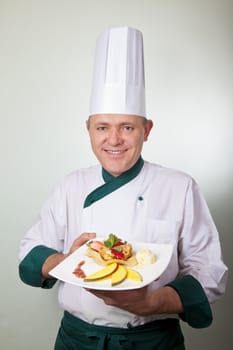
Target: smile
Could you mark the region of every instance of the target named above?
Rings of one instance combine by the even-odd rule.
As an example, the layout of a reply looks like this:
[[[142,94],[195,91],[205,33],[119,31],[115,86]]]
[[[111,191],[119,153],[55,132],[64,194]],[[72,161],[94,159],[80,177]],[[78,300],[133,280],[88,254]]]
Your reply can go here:
[[[112,154],[113,155],[117,155],[121,154],[125,152],[125,150],[106,150],[106,152]]]

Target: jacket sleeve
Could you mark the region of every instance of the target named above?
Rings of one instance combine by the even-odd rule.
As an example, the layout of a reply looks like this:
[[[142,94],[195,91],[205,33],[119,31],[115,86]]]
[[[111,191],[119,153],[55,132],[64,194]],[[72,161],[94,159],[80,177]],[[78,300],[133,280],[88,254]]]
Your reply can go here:
[[[57,251],[51,248],[44,246],[36,246],[31,250],[19,264],[19,275],[22,281],[27,284],[35,287],[39,287],[47,289],[52,288],[55,283],[56,283],[56,279],[53,278],[49,279],[43,279],[41,273],[43,264],[47,257],[57,252]]]
[[[194,277],[201,285],[206,295],[209,302],[211,303],[218,299],[225,291],[227,278],[227,268],[222,259],[221,244],[220,246],[219,236],[212,218],[205,200],[198,186],[195,181],[191,180],[187,189],[183,213],[183,220],[180,231],[180,235],[178,247],[179,265],[179,277],[190,275]]]
[[[194,277],[190,275],[186,275],[175,280],[167,285],[175,289],[179,295],[183,305],[184,312],[179,315],[182,320],[188,323],[191,327],[196,328],[204,328],[209,326],[212,322],[213,318],[211,308],[208,300],[204,290],[201,285]]]
[[[43,280],[41,271],[43,264],[47,258],[49,256],[55,253],[64,251],[64,240],[67,230],[66,219],[65,215],[66,211],[66,204],[65,195],[62,186],[59,185],[43,206],[37,221],[28,231],[20,243],[19,252],[19,276],[23,282],[32,286],[46,288],[51,288],[57,280],[53,279]]]
[[[227,268],[223,262],[222,257],[219,236],[208,208],[205,200],[198,186],[193,179],[190,179],[186,191],[185,199],[183,207],[183,220],[180,227],[178,246],[178,252],[179,272],[176,279],[166,285],[175,289],[179,295],[183,304],[184,312],[178,316],[194,328],[203,328],[209,326],[213,319],[210,304],[219,298],[225,291],[227,276]]]

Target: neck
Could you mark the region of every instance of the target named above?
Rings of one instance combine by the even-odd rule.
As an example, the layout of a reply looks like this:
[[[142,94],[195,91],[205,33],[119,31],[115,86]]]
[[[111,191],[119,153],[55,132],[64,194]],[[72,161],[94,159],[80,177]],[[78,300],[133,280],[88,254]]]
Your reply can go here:
[[[84,208],[85,208],[91,205],[97,201],[117,190],[121,187],[129,182],[135,178],[140,172],[143,166],[144,162],[140,155],[138,160],[134,165],[134,166],[125,172],[120,175],[116,177],[115,177],[109,173],[103,168],[102,169],[102,175],[105,182],[104,184],[94,190],[90,193],[88,195],[85,200],[84,204]]]
[[[130,176],[135,173],[139,173],[144,163],[144,161],[141,156],[140,156],[134,165],[129,169],[118,176],[114,176],[108,172],[108,171],[103,168],[102,169],[102,175],[105,182],[109,182],[114,180],[115,179],[126,177]]]

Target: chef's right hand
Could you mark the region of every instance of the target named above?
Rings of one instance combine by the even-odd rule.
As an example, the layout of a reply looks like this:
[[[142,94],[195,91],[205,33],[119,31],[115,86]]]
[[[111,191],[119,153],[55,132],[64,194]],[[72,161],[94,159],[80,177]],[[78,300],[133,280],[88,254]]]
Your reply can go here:
[[[90,233],[84,232],[86,233],[82,233],[79,237],[76,238],[72,244],[72,245],[67,255],[69,255],[73,253],[73,252],[79,248],[84,244],[90,240],[95,238],[96,237],[96,233]]]
[[[71,246],[70,250],[66,253],[65,254],[61,253],[56,253],[49,256],[45,261],[42,267],[42,271],[41,271],[43,280],[44,279],[51,278],[50,274],[49,276],[49,271],[51,270],[76,250],[79,248],[88,241],[96,237],[96,233],[87,233],[85,232],[75,239]]]

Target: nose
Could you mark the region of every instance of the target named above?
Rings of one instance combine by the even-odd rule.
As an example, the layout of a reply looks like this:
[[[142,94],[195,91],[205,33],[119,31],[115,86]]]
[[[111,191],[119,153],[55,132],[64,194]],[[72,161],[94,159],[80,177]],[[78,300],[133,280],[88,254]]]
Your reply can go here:
[[[123,143],[121,142],[123,141],[119,131],[116,129],[111,129],[113,130],[109,131],[108,140],[109,144],[113,146],[116,146]]]

